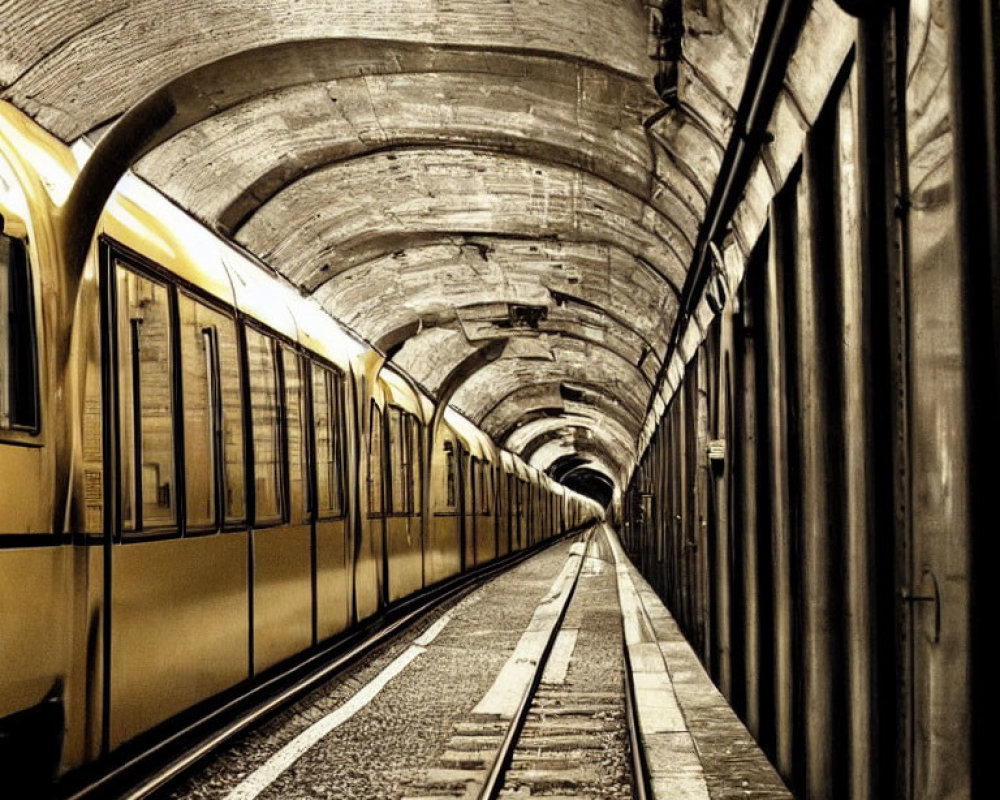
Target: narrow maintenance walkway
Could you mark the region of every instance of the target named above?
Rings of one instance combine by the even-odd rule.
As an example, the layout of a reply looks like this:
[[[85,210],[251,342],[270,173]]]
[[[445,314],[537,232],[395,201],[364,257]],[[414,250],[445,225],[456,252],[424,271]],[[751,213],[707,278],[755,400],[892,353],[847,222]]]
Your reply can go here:
[[[628,798],[637,793],[627,718],[625,671],[630,664],[648,783],[653,798],[691,799],[791,797],[778,776],[710,681],[664,607],[627,560],[613,531],[600,525],[585,534],[554,545],[429,618],[367,658],[344,678],[325,686],[222,752],[171,793],[172,798],[236,800],[303,798],[478,798],[520,703],[526,702],[525,719],[496,785],[496,796],[511,798]],[[544,662],[538,687],[529,686],[540,660]]]

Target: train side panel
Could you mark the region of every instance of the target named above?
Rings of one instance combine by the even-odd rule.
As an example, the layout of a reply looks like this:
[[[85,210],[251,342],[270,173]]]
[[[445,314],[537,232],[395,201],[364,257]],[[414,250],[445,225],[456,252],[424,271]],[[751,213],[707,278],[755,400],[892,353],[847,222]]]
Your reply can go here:
[[[111,632],[112,636],[110,746],[115,747],[193,705],[241,681],[249,675],[249,622],[247,562],[248,535],[242,532],[214,536],[120,544],[113,546]]]

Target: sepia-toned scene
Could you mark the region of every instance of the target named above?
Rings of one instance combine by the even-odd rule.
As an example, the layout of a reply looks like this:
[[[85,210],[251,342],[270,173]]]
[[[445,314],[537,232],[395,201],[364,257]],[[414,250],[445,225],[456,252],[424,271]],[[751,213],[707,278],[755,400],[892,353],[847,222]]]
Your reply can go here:
[[[0,0],[0,798],[14,800],[528,800],[986,800],[997,665],[986,587],[997,561],[995,460],[1000,447],[1000,3],[982,0]]]

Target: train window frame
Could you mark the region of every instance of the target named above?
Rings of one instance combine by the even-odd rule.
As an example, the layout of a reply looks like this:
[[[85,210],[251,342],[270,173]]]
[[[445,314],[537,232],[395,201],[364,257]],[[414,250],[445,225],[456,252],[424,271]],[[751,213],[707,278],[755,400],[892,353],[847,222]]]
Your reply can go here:
[[[107,454],[116,464],[118,494],[112,501],[117,526],[116,537],[121,542],[178,537],[183,535],[186,516],[183,472],[178,466],[183,457],[183,421],[180,407],[180,378],[178,358],[178,316],[176,283],[162,267],[138,255],[123,245],[112,240],[104,240],[102,244],[102,280],[105,284],[109,314],[111,354],[107,354],[109,374],[107,378],[114,386],[104,388],[105,415],[114,415],[115,440]],[[169,449],[172,462],[172,521],[160,524],[146,522],[143,510],[137,514],[135,509],[143,504],[136,501],[143,490],[141,477],[137,482],[135,475],[145,475],[147,464],[140,459],[141,469],[134,469],[131,488],[132,523],[127,525],[125,519],[125,493],[121,490],[123,470],[122,414],[125,408],[122,402],[121,358],[122,354],[119,285],[119,270],[123,270],[162,289],[165,293],[168,330],[166,349],[169,357],[168,379],[171,407],[169,415],[172,441]],[[128,374],[133,374],[137,354],[132,353]],[[138,451],[133,430],[132,455]],[[113,403],[108,402],[108,389],[113,390]],[[133,427],[137,409],[132,408]],[[142,428],[140,415],[139,435],[141,439]],[[132,385],[133,397],[137,388]]]
[[[387,474],[386,463],[387,417],[383,409],[373,398],[370,405],[368,437],[365,445],[366,449],[367,467],[365,476],[367,493],[367,515],[369,519],[380,519],[387,516],[386,493],[385,489]],[[378,446],[380,471],[379,480],[379,505],[377,509],[373,508],[372,502],[375,495],[373,491],[374,480],[373,463],[372,455],[375,450],[372,442],[377,431],[379,438]],[[376,413],[378,421],[376,426]]]
[[[493,505],[490,489],[491,487],[491,475],[493,470],[493,466],[492,462],[484,458],[480,460],[479,489],[478,488],[479,505],[479,511],[480,515],[486,517],[490,516]]]
[[[244,317],[240,326],[240,336],[242,343],[242,362],[244,409],[243,415],[244,425],[245,470],[251,480],[246,481],[251,499],[251,527],[256,530],[281,526],[287,524],[289,515],[287,442],[284,375],[281,347],[287,340],[250,318]],[[275,462],[278,470],[275,480],[277,512],[264,518],[260,517],[257,487],[257,448],[251,380],[249,334],[260,336],[269,343],[272,354],[275,374],[275,408],[276,446]]]
[[[443,443],[443,451],[445,455],[444,473],[445,489],[445,508],[450,511],[458,511],[458,468],[454,442],[447,438]]]
[[[178,319],[178,337],[180,341],[181,395],[181,412],[184,417],[184,433],[182,446],[185,481],[184,526],[186,532],[217,530],[221,521],[219,468],[222,455],[220,445],[221,425],[217,415],[221,409],[218,376],[218,351],[214,325],[205,325],[203,320],[198,319],[198,312],[206,306],[198,299],[181,290],[177,296]],[[209,490],[205,494],[205,500],[211,502],[210,521],[192,520],[192,494],[189,480],[193,472],[191,462],[199,455],[206,455],[201,449],[207,450],[207,467],[210,484]],[[188,382],[188,377],[201,379],[199,389],[204,391],[204,426],[207,430],[207,444],[203,443],[204,436],[195,436],[192,430],[191,409],[199,406],[192,402],[195,380]],[[185,342],[189,329],[201,335],[202,348],[200,354],[195,347],[190,353]],[[189,358],[193,364],[203,365],[203,372],[188,374]],[[185,312],[188,304],[195,310],[189,323]]]
[[[0,443],[22,443],[41,446],[42,419],[39,353],[39,341],[36,304],[38,299],[30,250],[26,239],[3,232],[4,219],[0,216],[0,325]],[[18,416],[26,413],[30,415],[26,418]]]
[[[385,421],[385,447],[389,456],[384,473],[389,483],[388,500],[388,508],[384,510],[387,516],[410,516],[412,512],[412,454],[410,454],[409,427],[409,413],[399,405],[389,403],[386,407],[383,417]],[[397,489],[400,493],[399,502],[397,508]]]
[[[278,342],[279,358],[281,362],[284,442],[283,447],[286,465],[285,474],[285,486],[287,518],[289,524],[297,526],[312,524],[312,461],[314,457],[311,443],[313,436],[312,429],[310,391],[311,373],[308,358],[296,347],[284,342]],[[296,462],[298,476],[293,476],[293,454]],[[293,429],[297,429],[295,448],[292,439]],[[290,377],[290,366],[295,372],[295,382]],[[293,416],[293,399],[296,412]]]
[[[313,467],[311,477],[315,488],[311,496],[309,509],[314,519],[324,521],[343,519],[346,515],[344,483],[346,457],[345,453],[346,435],[344,407],[344,396],[345,386],[344,373],[337,367],[319,360],[311,354],[307,354],[310,375],[309,382],[309,415],[308,426],[311,438],[309,453]],[[321,461],[316,410],[319,401],[316,391],[316,382],[318,378],[323,381],[327,399],[328,428],[330,433],[330,452],[334,461]],[[324,463],[333,465],[335,506],[322,505],[319,479],[320,469]]]
[[[184,537],[245,530],[248,526],[248,502],[246,458],[246,424],[243,399],[243,371],[240,317],[233,307],[184,282],[176,281],[178,377],[179,410],[183,439],[179,446],[184,460]],[[183,302],[189,302],[212,313],[228,323],[225,333],[215,324],[200,331],[210,341],[210,368],[214,371],[210,377],[214,403],[211,410],[213,431],[212,476],[214,482],[215,524],[192,524],[188,510],[190,497],[187,464],[188,432],[184,337],[185,324],[182,309]],[[230,386],[231,376],[223,370],[223,364],[230,360],[235,367],[235,382]],[[230,443],[226,434],[235,432],[235,440]],[[225,357],[223,350],[231,350],[231,360]],[[232,502],[238,491],[239,503]]]
[[[409,433],[411,452],[411,515],[415,517],[421,517],[423,512],[424,466],[423,462],[424,444],[424,431],[425,427],[422,420],[418,416],[410,414],[410,421],[411,425]]]

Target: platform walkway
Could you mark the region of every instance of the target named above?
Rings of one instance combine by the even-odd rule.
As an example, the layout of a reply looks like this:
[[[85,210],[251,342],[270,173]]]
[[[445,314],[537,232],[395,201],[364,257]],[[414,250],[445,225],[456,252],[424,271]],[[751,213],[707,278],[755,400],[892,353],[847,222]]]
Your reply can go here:
[[[666,800],[732,800],[736,798],[790,799],[792,795],[742,722],[707,674],[667,608],[625,554],[616,535],[608,530],[616,561],[620,600],[648,771],[651,775],[654,797]]]

